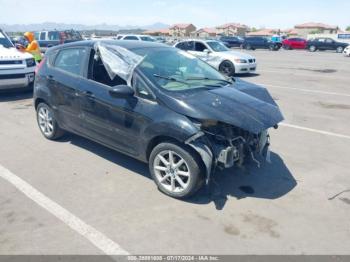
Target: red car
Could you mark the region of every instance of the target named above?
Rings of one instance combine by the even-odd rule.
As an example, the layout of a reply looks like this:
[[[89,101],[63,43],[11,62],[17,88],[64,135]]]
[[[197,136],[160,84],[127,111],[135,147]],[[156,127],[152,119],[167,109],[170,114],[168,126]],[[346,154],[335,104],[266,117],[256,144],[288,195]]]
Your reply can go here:
[[[299,38],[291,38],[283,40],[282,45],[283,43],[283,48],[288,50],[293,49],[305,49],[307,46],[307,41],[305,39]]]

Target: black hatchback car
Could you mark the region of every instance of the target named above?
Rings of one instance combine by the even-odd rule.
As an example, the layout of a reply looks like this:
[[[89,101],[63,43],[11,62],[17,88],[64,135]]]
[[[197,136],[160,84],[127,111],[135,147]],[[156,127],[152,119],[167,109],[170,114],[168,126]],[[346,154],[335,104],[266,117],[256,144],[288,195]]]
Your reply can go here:
[[[277,51],[282,47],[282,43],[278,42],[275,42],[265,37],[256,37],[250,36],[252,37],[246,37],[243,42],[242,45],[243,48],[248,50],[263,49],[268,49],[272,51]]]
[[[316,39],[311,39],[308,41],[307,42],[307,48],[310,52],[314,52],[318,50],[333,50],[337,52],[338,53],[342,53],[343,51],[348,45],[347,43],[338,42],[334,40],[331,38],[314,38]]]
[[[138,41],[86,41],[63,45],[51,48],[39,66],[35,80],[34,97],[38,125],[43,135],[48,139],[54,140],[59,138],[67,131],[80,135],[145,162],[148,162],[151,175],[160,190],[170,196],[178,198],[188,197],[199,189],[204,182],[208,182],[215,167],[226,168],[243,165],[246,160],[253,159],[256,164],[262,161],[258,155],[268,155],[269,141],[268,129],[275,126],[284,119],[279,109],[265,88],[242,82],[231,82],[217,71],[204,62],[181,50],[161,44]]]

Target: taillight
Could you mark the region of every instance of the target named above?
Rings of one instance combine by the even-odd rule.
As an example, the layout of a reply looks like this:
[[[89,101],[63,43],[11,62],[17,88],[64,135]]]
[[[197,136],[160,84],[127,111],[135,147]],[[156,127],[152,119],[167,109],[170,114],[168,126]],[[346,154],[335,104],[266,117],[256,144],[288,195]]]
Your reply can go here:
[[[44,64],[46,60],[45,56],[42,60],[37,66],[35,70],[35,74],[37,75],[39,71]]]

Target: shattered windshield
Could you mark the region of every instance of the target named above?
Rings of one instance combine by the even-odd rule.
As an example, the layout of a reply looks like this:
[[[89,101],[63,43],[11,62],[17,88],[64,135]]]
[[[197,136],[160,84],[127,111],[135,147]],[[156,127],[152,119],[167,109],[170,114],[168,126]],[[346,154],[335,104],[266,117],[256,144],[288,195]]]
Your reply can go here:
[[[13,46],[13,45],[11,41],[0,31],[0,45],[6,48],[14,47]]]
[[[213,51],[218,52],[223,52],[230,51],[230,49],[225,46],[225,45],[220,42],[216,41],[208,41],[207,43]]]
[[[149,79],[162,88],[171,91],[177,91],[201,88],[218,88],[230,84],[221,73],[220,73],[206,63],[186,52],[173,48],[143,48],[131,50],[144,58],[138,67]]]

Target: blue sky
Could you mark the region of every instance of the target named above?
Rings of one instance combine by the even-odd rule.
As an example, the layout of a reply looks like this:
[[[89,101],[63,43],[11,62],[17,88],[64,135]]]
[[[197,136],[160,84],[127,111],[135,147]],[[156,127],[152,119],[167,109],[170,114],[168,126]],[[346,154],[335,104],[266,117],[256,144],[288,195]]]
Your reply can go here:
[[[228,22],[238,22],[257,27],[278,28],[289,28],[298,23],[309,22],[321,22],[344,27],[350,25],[350,0],[294,0],[290,1],[254,0],[245,1],[225,0],[128,0],[35,0],[28,1],[24,0],[0,0],[0,23],[13,24],[22,24],[48,22],[80,23],[89,25],[102,23],[124,25],[146,25],[158,22],[162,22],[167,24],[192,22],[198,27],[214,26]]]

